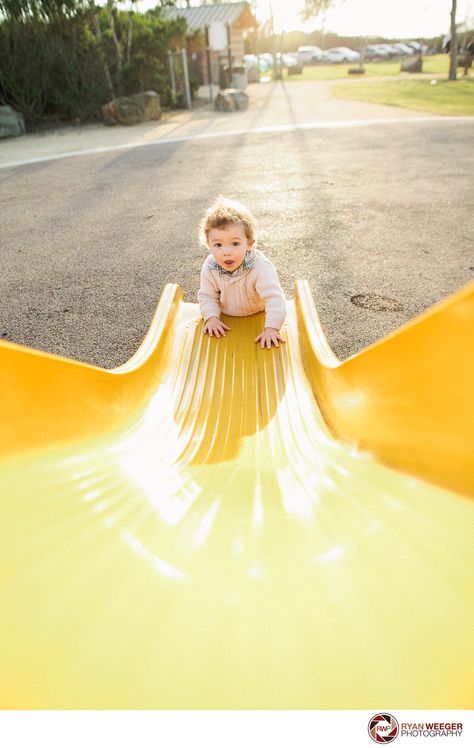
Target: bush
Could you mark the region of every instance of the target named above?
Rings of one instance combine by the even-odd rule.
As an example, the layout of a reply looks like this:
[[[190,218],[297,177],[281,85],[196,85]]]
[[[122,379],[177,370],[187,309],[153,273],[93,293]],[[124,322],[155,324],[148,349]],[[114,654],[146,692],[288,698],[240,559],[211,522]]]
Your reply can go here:
[[[124,67],[122,81],[122,89],[124,94],[149,90],[156,90],[160,95],[162,104],[169,106],[172,102],[168,63],[168,49],[185,45],[185,22],[181,19],[173,22],[167,21],[153,12],[143,15],[135,14],[133,20],[133,33],[132,52],[130,63]]]
[[[117,49],[110,27],[110,18],[107,9],[96,9],[102,39],[98,38],[93,11],[69,0],[69,5],[49,3],[54,9],[49,18],[44,17],[44,0],[40,4],[43,12],[31,11],[8,15],[0,24],[0,99],[24,113],[27,123],[47,117],[69,120],[91,118],[99,115],[101,105],[110,100],[112,94],[107,75],[108,70],[115,95],[126,95],[150,89],[158,92],[165,107],[172,103],[168,68],[167,49],[185,45],[186,24],[184,20],[166,21],[156,10],[145,14],[113,11],[115,31],[122,53],[122,69],[119,68]],[[132,26],[130,54],[128,46],[130,22]],[[0,8],[5,12],[6,3],[0,1]],[[14,10],[23,6],[9,3]]]

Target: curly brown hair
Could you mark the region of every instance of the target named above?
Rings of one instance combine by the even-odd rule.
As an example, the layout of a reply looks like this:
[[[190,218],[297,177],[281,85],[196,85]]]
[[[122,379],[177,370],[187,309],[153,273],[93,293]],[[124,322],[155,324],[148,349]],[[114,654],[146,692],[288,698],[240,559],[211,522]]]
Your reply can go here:
[[[255,242],[255,219],[249,210],[242,204],[236,201],[223,197],[219,197],[206,211],[200,223],[199,230],[200,241],[204,246],[208,247],[208,241],[209,231],[214,228],[224,228],[228,225],[233,223],[243,226],[247,240],[250,242]]]

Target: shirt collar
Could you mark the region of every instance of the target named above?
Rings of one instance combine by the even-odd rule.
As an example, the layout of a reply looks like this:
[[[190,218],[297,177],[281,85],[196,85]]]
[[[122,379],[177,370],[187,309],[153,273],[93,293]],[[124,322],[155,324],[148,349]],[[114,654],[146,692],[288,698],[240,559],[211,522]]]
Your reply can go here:
[[[247,250],[246,254],[240,266],[233,271],[226,270],[220,266],[212,255],[210,255],[209,266],[213,269],[217,270],[219,274],[224,276],[231,277],[235,277],[243,274],[244,270],[249,270],[254,267],[255,263],[255,253],[251,250]]]

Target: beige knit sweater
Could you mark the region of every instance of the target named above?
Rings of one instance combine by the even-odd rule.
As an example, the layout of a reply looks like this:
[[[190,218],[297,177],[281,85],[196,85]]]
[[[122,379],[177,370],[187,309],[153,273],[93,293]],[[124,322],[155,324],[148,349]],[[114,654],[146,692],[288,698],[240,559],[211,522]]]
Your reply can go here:
[[[286,301],[273,263],[260,250],[252,250],[255,254],[255,263],[253,267],[244,271],[241,275],[233,276],[223,274],[209,266],[210,254],[205,261],[201,271],[201,281],[198,293],[198,299],[202,316],[205,321],[213,316],[219,317],[221,312],[233,316],[248,316],[256,313],[265,310],[265,327],[271,327],[280,330],[285,320],[286,308]]]

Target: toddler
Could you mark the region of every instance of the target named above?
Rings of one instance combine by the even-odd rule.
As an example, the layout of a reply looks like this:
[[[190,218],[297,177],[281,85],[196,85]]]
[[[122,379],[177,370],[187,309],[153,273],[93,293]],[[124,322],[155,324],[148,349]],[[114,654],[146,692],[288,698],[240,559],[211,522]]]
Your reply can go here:
[[[198,299],[204,323],[204,333],[218,337],[225,336],[230,329],[220,318],[221,312],[233,316],[246,316],[265,311],[265,329],[254,340],[261,343],[261,348],[279,347],[279,341],[285,342],[280,333],[285,317],[286,303],[274,265],[263,253],[255,248],[254,219],[250,211],[240,203],[220,197],[206,212],[201,224],[201,240],[210,252],[203,265]]]

